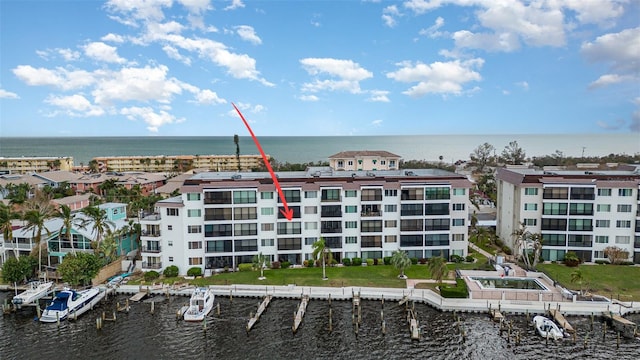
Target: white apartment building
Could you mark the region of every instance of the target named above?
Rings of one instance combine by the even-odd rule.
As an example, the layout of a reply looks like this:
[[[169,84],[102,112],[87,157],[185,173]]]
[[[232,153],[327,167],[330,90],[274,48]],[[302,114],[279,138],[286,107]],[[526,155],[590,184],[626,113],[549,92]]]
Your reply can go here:
[[[386,151],[375,151],[364,150],[360,151],[343,151],[333,155],[329,156],[329,164],[331,168],[340,171],[353,171],[357,170],[362,171],[389,170],[395,170],[399,169],[400,156]]]
[[[236,267],[241,263],[250,263],[254,255],[261,252],[273,261],[287,261],[293,264],[300,264],[311,257],[313,243],[322,236],[338,262],[345,258],[380,259],[399,249],[406,251],[411,258],[449,257],[453,254],[467,256],[468,235],[469,191],[471,184],[464,176],[436,169],[403,171],[353,172],[335,171],[330,168],[311,168],[304,172],[281,172],[277,174],[287,205],[295,214],[290,222],[278,211],[284,207],[269,173],[228,173],[210,172],[197,174],[185,181],[181,189],[181,196],[160,201],[156,205],[157,213],[141,218],[143,270],[161,270],[172,265],[178,266],[180,273],[185,274],[190,267],[198,266],[206,274],[215,269]]]
[[[518,169],[498,169],[496,177],[497,185],[497,232],[501,239],[513,248],[513,240],[511,235],[523,222],[530,233],[541,233],[543,238],[542,256],[545,261],[562,261],[566,252],[573,251],[584,261],[606,260],[604,249],[612,245],[629,252],[629,261],[640,264],[640,173],[637,169],[623,170],[602,170],[577,171],[559,170],[547,171],[523,168]]]

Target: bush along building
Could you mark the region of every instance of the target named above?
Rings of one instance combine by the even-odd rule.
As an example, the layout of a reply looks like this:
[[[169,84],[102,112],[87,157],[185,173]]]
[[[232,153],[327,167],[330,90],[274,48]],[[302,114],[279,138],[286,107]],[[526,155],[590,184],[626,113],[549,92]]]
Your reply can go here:
[[[523,224],[528,232],[542,234],[542,248],[541,255],[544,261],[562,261],[568,252],[574,252],[582,262],[610,261],[608,254],[613,248],[621,262],[640,263],[640,167],[629,166],[612,169],[593,168],[572,170],[554,169],[541,170],[526,168],[497,169],[497,233],[506,242],[514,246],[512,234]]]
[[[440,170],[337,171],[329,167],[320,167],[301,172],[281,172],[276,174],[288,207],[293,210],[293,220],[287,220],[280,211],[283,205],[273,180],[268,172],[246,173],[216,172],[199,173],[185,181],[180,196],[156,202],[156,213],[141,218],[143,270],[161,270],[172,265],[178,266],[180,274],[186,274],[189,268],[200,267],[204,274],[227,267],[236,268],[239,264],[252,262],[253,255],[261,253],[271,260],[300,265],[312,256],[313,244],[322,237],[337,261],[356,258],[381,260],[399,249],[406,251],[411,258],[421,259],[441,256],[448,260],[452,255],[467,256],[468,239],[469,190],[472,184],[464,176]]]

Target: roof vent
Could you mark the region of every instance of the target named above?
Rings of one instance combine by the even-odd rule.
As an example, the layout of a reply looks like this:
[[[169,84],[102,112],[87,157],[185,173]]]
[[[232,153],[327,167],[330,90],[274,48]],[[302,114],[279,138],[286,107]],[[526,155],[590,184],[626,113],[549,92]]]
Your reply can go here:
[[[376,176],[375,173],[371,172],[367,172],[366,175],[370,177],[374,177]]]
[[[231,179],[236,180],[242,179],[240,178],[243,177],[239,174],[235,174],[231,176]]]

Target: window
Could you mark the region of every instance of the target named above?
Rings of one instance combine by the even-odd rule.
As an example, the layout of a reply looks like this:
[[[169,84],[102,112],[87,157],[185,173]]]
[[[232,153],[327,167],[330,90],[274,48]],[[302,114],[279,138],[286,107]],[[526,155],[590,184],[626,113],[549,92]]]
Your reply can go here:
[[[400,221],[400,230],[403,231],[422,231],[424,225],[423,224],[423,219],[404,219]]]
[[[425,222],[425,231],[444,230],[449,230],[450,226],[449,225],[449,219],[445,218],[441,218],[443,219],[426,219]]]
[[[626,189],[618,189],[618,195],[621,196],[632,196],[632,189],[628,188],[624,188]]]
[[[524,220],[524,224],[527,226],[536,226],[537,224],[537,219],[533,218],[525,218]]]
[[[397,236],[395,235],[385,235],[385,243],[396,243],[397,241]]]
[[[347,160],[347,164],[350,166],[353,166],[353,162],[354,161],[350,160],[348,162]]]
[[[544,203],[543,206],[543,215],[567,215],[568,209],[568,204],[566,203]]]
[[[549,246],[566,246],[566,235],[564,234],[543,234],[542,245]]]
[[[464,226],[465,222],[463,218],[455,218],[457,219],[452,219],[452,226]]]
[[[206,192],[204,195],[204,204],[232,204],[232,195],[231,191],[218,191],[216,192]]]
[[[567,224],[567,220],[565,219],[549,218],[543,218],[541,224],[541,230],[555,230],[566,231]]]
[[[407,188],[401,190],[401,199],[404,200],[423,200],[424,198],[424,190],[421,188]]]
[[[234,240],[234,249],[236,252],[249,251],[257,251],[257,239],[242,239],[240,240]]]
[[[261,246],[266,247],[270,247],[274,246],[274,239],[261,239]]]
[[[398,191],[394,189],[388,189],[384,191],[385,198],[386,197],[397,197],[398,195]]]
[[[200,217],[201,215],[201,210],[199,209],[191,209],[187,210],[187,216],[190,217]]]
[[[215,220],[232,220],[232,208],[205,208],[205,211],[204,220],[208,221]]]
[[[337,233],[342,232],[342,225],[341,221],[322,221],[321,224],[321,233]]]
[[[569,213],[571,215],[593,215],[593,204],[591,203],[572,203],[570,204]]]
[[[317,198],[317,191],[305,191],[305,198]]]
[[[593,200],[595,197],[595,189],[591,187],[572,187],[570,193],[570,198],[576,200]]]
[[[317,227],[318,223],[316,222],[305,222],[304,225],[305,230],[317,230],[318,226]]]
[[[592,229],[592,220],[590,219],[569,219],[569,226],[568,230],[571,231],[591,231]]]
[[[199,225],[189,225],[188,228],[188,233],[201,233],[202,231],[202,227]]]
[[[465,204],[463,203],[455,203],[451,205],[453,206],[452,207],[453,211],[464,211],[465,209]]]
[[[344,166],[344,161],[342,160],[338,160],[337,163],[337,167],[339,168],[343,168]]]
[[[188,263],[189,261],[189,265],[202,265],[202,258],[198,257],[194,257],[196,258],[189,258]]]
[[[608,236],[603,235],[599,235],[595,237],[595,243],[603,244],[607,244],[609,241],[609,240]]]
[[[465,234],[452,234],[452,241],[464,241],[465,239]]]
[[[612,189],[608,188],[604,188],[602,189],[598,189],[597,191],[597,195],[600,196],[611,196],[612,194]]]
[[[402,247],[423,246],[423,239],[424,241],[423,235],[401,235],[400,238],[400,246]]]
[[[175,259],[171,256],[168,258],[169,262],[173,262],[174,260]]]
[[[449,244],[449,238],[448,234],[426,234],[425,237],[425,246],[448,246]]]
[[[345,239],[345,243],[348,244],[357,244],[357,236],[346,236]]]
[[[557,188],[545,188],[543,191],[543,198],[546,199],[567,199],[568,197],[568,188],[559,188],[555,187]]]
[[[172,225],[168,225],[167,228],[167,230],[171,231],[172,229]]]
[[[168,241],[168,246],[172,247],[173,245],[173,241],[171,240]]]
[[[568,237],[568,243],[567,245],[571,247],[591,247],[592,245],[592,236],[590,235],[570,234]]]
[[[274,229],[274,224],[272,223],[262,223],[261,226],[261,231],[273,231]]]
[[[275,198],[273,192],[262,192],[260,193],[261,199],[266,200]]]
[[[346,190],[345,193],[345,197],[357,197],[357,191],[355,190]]]
[[[605,258],[604,251],[594,251],[594,258]]]
[[[536,211],[537,209],[537,204],[535,203],[525,203],[524,206],[524,210],[527,211]]]
[[[209,253],[222,252],[232,252],[233,250],[233,242],[230,240],[215,240],[213,241],[207,241],[206,243],[206,247],[205,252]]]
[[[306,237],[305,240],[305,245],[312,245],[319,239],[316,237]]]
[[[462,195],[466,195],[466,189],[464,188],[454,188],[453,191],[453,195],[457,195],[458,196]]]
[[[274,208],[261,208],[261,215],[266,216],[273,215],[274,213]]]
[[[332,249],[337,249],[342,248],[342,237],[340,236],[334,236],[332,237],[324,237],[325,242],[325,246]]]
[[[202,249],[202,242],[200,241],[192,241],[188,243],[188,248],[191,249]]]
[[[233,194],[233,203],[236,204],[241,204],[256,203],[256,192],[254,191],[249,190],[247,191],[234,191]]]
[[[538,188],[525,188],[525,195],[538,195]]]
[[[397,226],[397,220],[385,220],[384,225],[385,228],[396,228]]]
[[[244,220],[257,219],[257,209],[254,207],[237,207],[239,208],[234,208],[234,219],[237,220]]]
[[[631,237],[629,236],[616,236],[615,241],[616,244],[630,244],[630,241]]]
[[[401,216],[410,216],[423,215],[423,204],[402,204],[401,207]]]
[[[629,220],[617,220],[616,223],[616,227],[619,228],[631,228],[631,221]]]
[[[282,222],[277,224],[277,233],[280,235],[289,234],[300,234],[301,232],[301,223],[299,222]]]
[[[425,188],[425,198],[428,200],[435,200],[450,199],[450,188],[448,187],[429,187]]]
[[[282,190],[283,193],[288,204],[289,203],[296,203],[301,201],[300,196],[300,190]],[[281,200],[279,197],[278,202],[282,203],[282,198]]]
[[[341,207],[340,205],[325,205],[321,207],[321,217],[340,217],[342,216]]]
[[[386,161],[385,160],[381,160],[380,163],[382,165],[386,165]]]
[[[187,193],[187,200],[190,201],[199,201],[200,199],[200,193]]]
[[[434,203],[430,204],[425,204],[425,215],[449,215],[449,204],[447,203]]]
[[[358,222],[356,221],[346,221],[345,224],[345,228],[350,229],[356,229],[358,224]]]
[[[381,201],[382,199],[382,189],[362,189],[361,194],[361,201]]]
[[[396,166],[395,161],[396,160],[389,160],[389,166],[390,168],[394,168]]]
[[[609,228],[610,226],[610,220],[596,220],[596,227],[599,228]]]
[[[255,223],[245,223],[241,224],[235,224],[234,227],[234,236],[242,236],[257,235],[257,224]]]
[[[366,232],[381,232],[382,230],[382,220],[362,220],[361,223],[361,232],[365,233]]]
[[[351,206],[345,206],[345,213],[357,213],[357,206],[353,205],[349,205]]]
[[[329,202],[336,201],[340,201],[340,189],[322,189],[321,194],[321,201],[325,201]]]
[[[277,241],[277,246],[278,250],[301,250],[301,238],[279,238]]]
[[[365,248],[374,247],[382,247],[382,236],[378,235],[374,236],[362,236],[361,239],[361,247]]]
[[[597,207],[597,212],[610,212],[611,210],[611,205],[609,204],[598,204]]]
[[[304,209],[304,214],[317,214],[317,207],[315,206],[305,206]]]
[[[211,225],[205,225],[205,237],[223,237],[232,236],[232,230],[233,228],[231,224],[215,224]]]
[[[175,208],[167,208],[166,210],[167,216],[179,216],[179,209]]]
[[[390,213],[397,212],[397,205],[393,204],[394,205],[387,204],[385,205],[384,206],[384,211]]]
[[[626,213],[631,212],[632,206],[633,205],[627,204],[618,204],[617,207],[617,212],[621,212]]]

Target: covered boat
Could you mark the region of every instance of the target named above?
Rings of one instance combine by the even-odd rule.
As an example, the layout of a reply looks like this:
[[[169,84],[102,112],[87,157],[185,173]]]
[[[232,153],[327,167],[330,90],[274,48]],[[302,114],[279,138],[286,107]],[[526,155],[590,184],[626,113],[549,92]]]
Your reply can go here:
[[[559,339],[564,338],[564,334],[563,330],[559,328],[557,324],[551,320],[543,316],[538,315],[533,318],[533,323],[538,333],[544,338],[550,338],[555,340]]]
[[[193,292],[190,298],[189,307],[185,312],[183,316],[185,321],[200,321],[204,320],[205,316],[209,314],[213,308],[214,302],[215,297],[213,292],[210,288],[198,287]]]
[[[42,322],[49,323],[60,321],[70,318],[74,318],[81,315],[91,309],[105,296],[105,292],[101,291],[97,286],[86,290],[78,291],[66,289],[56,294],[54,298],[48,306],[44,310],[39,320]]]
[[[48,294],[53,288],[53,282],[47,282],[33,281],[28,283],[26,290],[21,293],[17,295],[12,299],[12,303],[19,308],[24,305],[28,305],[33,303],[37,301]]]

